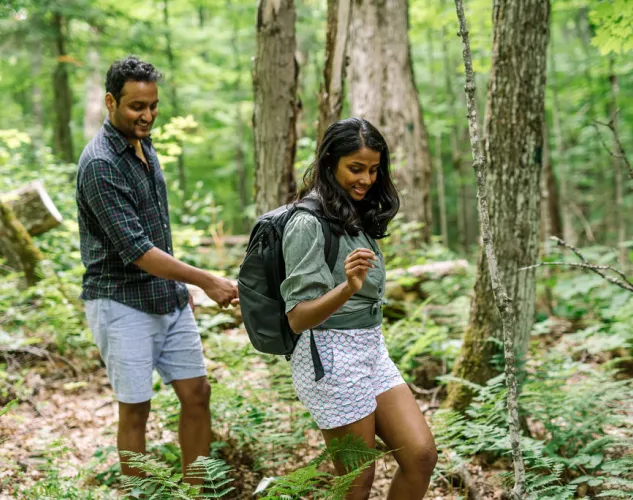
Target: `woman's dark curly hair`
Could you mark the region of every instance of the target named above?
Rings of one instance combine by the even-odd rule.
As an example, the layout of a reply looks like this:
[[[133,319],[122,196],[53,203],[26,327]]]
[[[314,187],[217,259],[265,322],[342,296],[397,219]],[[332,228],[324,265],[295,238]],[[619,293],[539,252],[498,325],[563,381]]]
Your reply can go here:
[[[400,206],[399,194],[390,176],[390,157],[388,147],[385,140],[378,130],[366,120],[357,118],[350,118],[333,123],[326,131],[317,152],[317,158],[305,173],[298,199],[302,199],[314,190],[322,202],[322,214],[351,235],[356,235],[362,230],[376,240],[387,236],[387,226],[397,213]],[[365,147],[380,153],[380,161],[376,180],[362,201],[355,201],[346,193],[335,178],[335,174],[340,158],[354,153]]]
[[[142,61],[136,56],[130,55],[123,59],[115,61],[108,70],[106,77],[105,90],[114,96],[116,102],[119,103],[125,83],[129,81],[156,82],[160,80],[162,76],[155,68],[152,64]]]

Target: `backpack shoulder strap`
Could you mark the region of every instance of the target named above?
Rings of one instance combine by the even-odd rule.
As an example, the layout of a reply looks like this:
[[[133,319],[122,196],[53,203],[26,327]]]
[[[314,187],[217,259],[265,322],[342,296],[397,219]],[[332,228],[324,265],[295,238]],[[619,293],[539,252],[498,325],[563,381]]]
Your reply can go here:
[[[330,222],[321,213],[319,200],[311,197],[306,197],[295,205],[296,209],[302,210],[310,213],[317,218],[321,225],[325,241],[325,260],[331,272],[333,271],[338,256],[340,244],[340,238],[338,234],[332,230]]]

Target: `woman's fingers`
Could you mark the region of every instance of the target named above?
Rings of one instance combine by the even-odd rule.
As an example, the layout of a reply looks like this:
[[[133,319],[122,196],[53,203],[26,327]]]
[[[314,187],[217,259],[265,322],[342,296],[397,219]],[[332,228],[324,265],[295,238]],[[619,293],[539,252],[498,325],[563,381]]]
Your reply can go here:
[[[346,258],[345,263],[350,264],[358,261],[362,261],[366,262],[371,263],[370,261],[375,261],[376,259],[375,254],[370,251],[364,251],[362,252],[352,253]]]
[[[347,258],[351,258],[358,255],[363,255],[365,259],[366,258],[375,258],[375,254],[372,250],[365,248],[357,248],[350,253]]]
[[[359,262],[354,265],[346,266],[345,270],[347,275],[348,274],[353,273],[357,273],[361,271],[367,271],[370,267],[371,266],[363,262]]]

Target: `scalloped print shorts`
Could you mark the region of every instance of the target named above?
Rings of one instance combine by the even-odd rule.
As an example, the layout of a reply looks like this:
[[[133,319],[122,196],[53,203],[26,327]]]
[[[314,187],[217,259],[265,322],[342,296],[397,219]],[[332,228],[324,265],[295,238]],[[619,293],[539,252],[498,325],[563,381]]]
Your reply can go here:
[[[320,429],[333,429],[358,421],[374,412],[377,406],[376,396],[398,385],[405,383],[398,369],[390,358],[385,344],[381,326],[372,328],[352,330],[313,330],[315,342],[325,374],[319,381],[315,381],[315,372],[310,349],[310,337],[309,332],[302,333],[291,358],[293,382],[298,398],[308,409]]]

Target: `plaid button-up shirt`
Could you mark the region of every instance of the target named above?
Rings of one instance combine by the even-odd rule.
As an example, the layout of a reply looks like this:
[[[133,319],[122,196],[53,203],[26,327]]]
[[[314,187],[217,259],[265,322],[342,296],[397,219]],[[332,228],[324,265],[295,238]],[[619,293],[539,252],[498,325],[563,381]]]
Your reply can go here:
[[[132,263],[154,247],[173,255],[166,186],[156,152],[149,138],[141,141],[149,170],[137,155],[134,148],[107,118],[102,128],[86,146],[79,160],[76,194],[80,235],[81,257],[86,269],[83,279],[82,299],[109,298],[150,314],[167,314],[188,304],[188,293],[184,284],[152,276]]]

